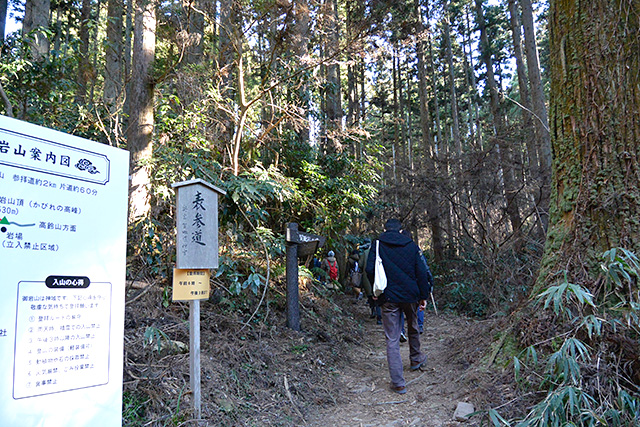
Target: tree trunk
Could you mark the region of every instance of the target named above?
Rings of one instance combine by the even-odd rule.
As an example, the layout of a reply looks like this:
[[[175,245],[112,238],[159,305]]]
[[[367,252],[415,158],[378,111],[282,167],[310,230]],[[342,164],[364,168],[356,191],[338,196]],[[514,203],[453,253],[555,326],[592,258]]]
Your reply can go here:
[[[472,119],[475,126],[475,132],[474,145],[477,150],[482,150],[483,141],[482,136],[482,132],[480,122],[480,114],[478,104],[478,88],[476,82],[475,67],[473,59],[473,54],[471,40],[471,35],[469,11],[473,5],[468,5],[465,9],[465,40],[468,50],[468,62],[469,92],[469,114]],[[465,63],[467,60],[465,54]]]
[[[521,26],[516,3],[516,0],[508,0],[509,17],[512,34],[514,52],[514,56],[518,81],[523,124],[522,128],[529,159],[529,167],[534,178],[538,176],[538,157],[534,139],[531,136],[533,131],[535,132],[532,119],[529,85],[522,49]]]
[[[475,0],[478,26],[480,31],[481,39],[480,46],[482,58],[487,69],[486,82],[490,92],[490,103],[496,131],[496,137],[500,154],[500,158],[501,168],[503,172],[503,178],[506,208],[506,212],[509,218],[513,232],[517,242],[521,227],[521,220],[518,203],[516,196],[518,191],[514,174],[512,155],[512,150],[506,138],[506,124],[503,115],[498,88],[493,69],[493,62],[488,48],[489,44],[484,19],[482,7],[483,0]]]
[[[236,80],[238,71],[237,65],[242,63],[239,60],[239,48],[236,44],[238,37],[238,21],[240,17],[237,3],[233,0],[221,0],[220,5],[220,16],[219,41],[220,45],[219,56],[219,66],[222,83],[221,91],[223,98],[222,102],[227,104],[228,108],[217,110],[218,119],[222,126],[221,135],[222,140],[230,142],[230,162],[236,176],[239,172],[239,160],[240,148],[238,145],[236,157],[236,146],[238,134],[234,117],[231,113],[237,104],[238,100],[238,94],[233,85],[241,79]]]
[[[341,97],[341,87],[340,66],[337,53],[339,49],[339,17],[337,0],[329,0],[326,6],[328,33],[326,51],[329,59],[329,63],[326,68],[327,72],[326,110],[327,122],[327,132],[328,134],[326,152],[334,152],[338,149],[336,135],[342,128],[342,117],[343,115]]]
[[[6,23],[7,13],[8,0],[0,0],[0,46],[4,44],[5,38]]]
[[[310,20],[309,7],[307,0],[301,0],[295,3],[295,46],[298,59],[300,62],[300,67],[307,67],[306,63],[301,59],[306,59],[308,54],[309,32],[309,24]],[[304,118],[299,126],[296,126],[299,141],[306,145],[309,141],[309,124],[307,118],[309,115],[311,94],[309,87],[309,73],[305,72],[300,78],[300,84],[297,92],[304,116]]]
[[[449,72],[449,83],[451,108],[452,130],[452,134],[455,148],[458,156],[462,156],[462,145],[460,133],[460,128],[456,84],[451,36],[450,17],[450,4],[448,1],[445,6],[445,15],[443,27],[443,35],[445,43],[447,60]],[[457,169],[457,172],[460,172],[461,166],[459,163]]]
[[[553,175],[549,230],[537,290],[550,285],[553,276],[560,271],[567,271],[569,283],[580,283],[594,290],[596,277],[600,274],[599,263],[601,254],[610,248],[621,247],[640,253],[640,192],[637,185],[640,180],[640,70],[638,4],[628,0],[551,1],[550,15],[551,87],[550,117],[553,152]]]
[[[540,172],[538,145],[535,140],[536,129],[533,120],[529,86],[522,48],[521,27],[516,0],[508,0],[508,6],[513,40],[514,52],[519,88],[522,117],[523,122],[521,135],[525,143],[528,158],[529,172],[526,176],[533,177],[534,180],[539,180]],[[541,220],[548,215],[535,214],[535,235],[538,240],[543,241],[547,224]],[[534,209],[538,209],[538,201],[534,199]],[[541,194],[538,190],[537,194]]]
[[[545,229],[547,228],[550,191],[551,169],[551,150],[547,109],[545,103],[544,90],[541,77],[531,0],[520,0],[525,41],[525,50],[529,79],[531,86],[531,94],[533,111],[535,115],[534,122],[536,128],[539,162],[540,196],[537,202]]]
[[[124,90],[126,93],[130,93],[131,76],[132,46],[131,47],[132,42],[133,24],[132,20],[134,16],[134,4],[135,0],[122,0],[126,2],[125,20],[124,57]],[[125,121],[129,122],[125,118],[129,116],[130,104],[130,100],[128,96],[126,96],[124,101],[123,110]]]
[[[131,82],[129,96],[130,102],[130,114],[128,132],[128,148],[131,153],[131,177],[129,222],[145,217],[150,211],[150,172],[153,149],[152,141],[154,125],[153,95],[155,83],[152,76],[156,45],[156,17],[155,2],[148,0],[137,0],[135,7],[135,18]]]
[[[88,88],[87,83],[93,79],[93,71],[91,65],[91,59],[89,54],[90,48],[90,30],[89,30],[91,18],[91,0],[82,0],[80,19],[79,38],[80,42],[79,51],[79,58],[77,82],[78,87],[76,94],[76,101],[78,105],[85,105],[87,100],[86,96]]]
[[[89,55],[91,63],[92,77],[88,84],[89,88],[89,95],[88,99],[90,104],[93,104],[95,97],[96,78],[98,67],[98,53],[101,52],[99,48],[99,29],[103,27],[101,22],[101,16],[102,0],[97,0],[96,5],[96,13],[94,19],[94,27],[93,35],[90,48],[91,53]]]
[[[199,63],[203,60],[204,47],[203,43],[205,26],[205,19],[203,12],[205,5],[202,0],[191,0],[186,2],[188,21],[188,32],[189,36],[188,45],[186,49],[186,63],[191,64]]]
[[[360,117],[359,107],[360,105],[358,93],[358,77],[359,63],[356,55],[353,55],[347,65],[347,110],[346,121],[347,127],[354,127],[359,123]],[[347,36],[350,40],[354,38],[354,30],[357,26],[359,21],[358,19],[363,13],[362,7],[356,2],[347,5],[347,27],[346,25]],[[354,145],[354,155],[357,154],[357,147]]]
[[[114,140],[112,144],[117,142],[120,136],[120,111],[123,89],[122,67],[123,51],[123,7],[122,0],[108,0],[106,37],[105,48],[105,60],[104,83],[103,101],[109,115],[109,125],[110,135],[114,135]]]
[[[25,12],[23,24],[23,35],[29,37],[29,44],[31,48],[31,55],[34,61],[38,62],[48,56],[49,48],[49,41],[43,30],[47,29],[49,25],[50,5],[50,0],[27,0],[25,4]]]
[[[436,174],[433,133],[432,130],[432,120],[428,109],[427,76],[425,60],[425,43],[419,38],[416,48],[418,75],[418,84],[420,108],[420,122],[425,165],[424,172],[426,176],[425,181],[429,183],[431,188],[435,187],[434,183]],[[435,263],[439,263],[443,258],[443,244],[440,203],[437,191],[427,191],[427,203],[428,223],[431,231],[432,243],[432,247]],[[420,11],[420,0],[414,0],[414,11],[416,19],[417,33],[422,36],[425,32],[425,29]]]

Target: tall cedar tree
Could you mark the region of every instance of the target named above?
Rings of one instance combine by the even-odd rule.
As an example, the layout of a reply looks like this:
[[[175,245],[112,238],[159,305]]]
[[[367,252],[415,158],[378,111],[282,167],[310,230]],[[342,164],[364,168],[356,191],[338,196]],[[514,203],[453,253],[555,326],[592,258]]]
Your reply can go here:
[[[553,174],[549,229],[541,273],[538,280],[538,289],[548,286],[556,272],[568,270],[568,280],[591,285],[591,291],[595,288],[598,257],[611,247],[622,247],[638,252],[640,248],[640,157],[640,54],[640,3],[634,0],[556,0],[551,2],[550,16],[551,44],[551,82],[550,116],[553,156]]]

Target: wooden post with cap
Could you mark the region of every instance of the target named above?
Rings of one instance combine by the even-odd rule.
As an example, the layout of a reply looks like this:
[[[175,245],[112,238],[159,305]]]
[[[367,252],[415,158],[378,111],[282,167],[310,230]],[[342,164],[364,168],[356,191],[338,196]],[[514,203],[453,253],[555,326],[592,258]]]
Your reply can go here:
[[[218,268],[218,196],[226,194],[225,191],[201,179],[192,180],[176,183],[172,185],[176,192],[176,213],[177,217],[176,236],[176,272],[205,270]],[[202,419],[201,402],[200,328],[200,299],[207,299],[209,295],[208,280],[206,281],[207,291],[194,291],[195,295],[181,296],[179,300],[189,300],[190,308],[189,318],[190,352],[190,385],[193,396],[194,419],[198,420]],[[174,271],[174,297],[176,294],[176,275]]]
[[[296,331],[300,331],[300,317],[299,300],[298,277],[298,223],[287,223],[286,236],[286,272],[287,294],[287,326]]]

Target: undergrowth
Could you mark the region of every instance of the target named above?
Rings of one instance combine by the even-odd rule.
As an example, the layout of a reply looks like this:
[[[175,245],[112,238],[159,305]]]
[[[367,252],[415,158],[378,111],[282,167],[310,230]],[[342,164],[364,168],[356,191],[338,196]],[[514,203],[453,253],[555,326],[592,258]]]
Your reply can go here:
[[[484,412],[484,419],[494,426],[541,427],[581,426],[626,426],[631,427],[640,425],[639,364],[638,340],[640,336],[640,295],[637,282],[640,277],[640,263],[635,253],[615,247],[602,255],[602,274],[593,294],[579,284],[569,282],[566,275],[538,295],[535,307],[554,318],[555,323],[568,326],[551,338],[526,347],[513,361],[515,376],[523,395],[533,394],[542,396],[522,418],[507,420],[495,409]]]

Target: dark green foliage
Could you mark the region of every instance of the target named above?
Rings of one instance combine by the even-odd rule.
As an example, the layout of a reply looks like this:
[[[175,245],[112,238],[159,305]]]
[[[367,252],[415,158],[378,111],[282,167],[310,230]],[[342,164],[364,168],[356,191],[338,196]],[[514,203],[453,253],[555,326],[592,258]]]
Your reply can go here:
[[[456,282],[452,282],[444,285],[441,290],[435,291],[444,296],[445,307],[460,313],[464,313],[473,316],[477,316],[481,317],[486,315],[489,309],[490,304],[486,295],[478,290],[478,286],[472,283]]]

